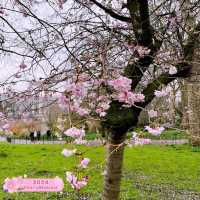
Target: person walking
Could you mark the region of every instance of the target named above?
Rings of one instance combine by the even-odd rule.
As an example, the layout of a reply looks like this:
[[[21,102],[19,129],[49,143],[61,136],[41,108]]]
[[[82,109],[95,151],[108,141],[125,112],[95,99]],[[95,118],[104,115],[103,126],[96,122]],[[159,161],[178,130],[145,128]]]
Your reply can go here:
[[[30,133],[30,140],[33,141],[34,141],[34,132],[32,130]]]
[[[41,130],[37,131],[37,139],[39,142],[41,135],[41,131],[39,131]]]
[[[36,141],[37,136],[37,132],[35,130],[34,132],[34,141]]]

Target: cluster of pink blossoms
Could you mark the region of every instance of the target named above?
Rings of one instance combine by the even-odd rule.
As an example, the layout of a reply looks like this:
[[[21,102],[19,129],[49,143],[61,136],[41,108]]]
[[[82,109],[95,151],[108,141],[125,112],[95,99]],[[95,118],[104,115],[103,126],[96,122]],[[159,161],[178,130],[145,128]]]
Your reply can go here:
[[[162,89],[161,91],[156,90],[154,91],[154,95],[157,97],[164,97],[168,95],[169,93],[170,92],[166,89]]]
[[[135,138],[137,139],[133,142],[135,142],[134,145],[137,146],[139,145],[140,146],[144,145],[151,144],[152,140],[151,142],[151,139],[145,138]]]
[[[73,128],[67,129],[64,133],[65,135],[70,137],[75,138],[74,143],[76,144],[83,145],[81,144],[85,144],[88,142],[82,138],[85,136],[85,130],[83,129],[79,129],[75,127],[71,127]]]
[[[7,133],[9,133],[11,126],[11,121],[5,119],[5,115],[4,114],[0,112],[0,131]]]
[[[27,68],[27,66],[23,61],[19,66],[19,68],[23,70]]]
[[[80,163],[80,167],[85,168],[86,168],[90,161],[90,159],[89,158],[85,158],[83,159],[82,159]]]
[[[110,108],[110,100],[107,100],[109,99],[105,96],[99,96],[97,99],[98,104],[97,105],[96,110],[95,110],[97,114],[99,114],[100,117],[104,117],[106,115],[106,111]]]
[[[128,78],[121,76],[120,77],[114,80],[112,80],[108,81],[108,85],[112,86],[116,91],[118,93],[115,95],[113,95],[114,98],[120,102],[126,103],[125,104],[125,106],[130,107],[128,106],[133,106],[136,102],[140,102],[144,101],[144,95],[140,93],[133,93],[133,92],[129,90],[131,90],[131,86],[132,80]]]
[[[92,113],[97,113],[101,118],[105,116],[110,106],[110,102],[114,99],[125,104],[123,105],[127,107],[133,106],[136,102],[140,102],[144,101],[144,95],[140,93],[135,93],[131,91],[132,80],[126,77],[122,76],[116,75],[118,78],[107,81],[102,79],[98,80],[94,80],[86,75],[79,74],[73,83],[73,80],[67,82],[66,84],[64,93],[59,97],[58,101],[61,108],[65,111],[70,112],[74,112],[82,116],[86,116]],[[106,95],[102,92],[105,85],[112,86],[113,88],[113,93],[110,95]]]
[[[165,129],[164,127],[155,127],[153,128],[149,126],[145,126],[145,129],[150,133],[153,135],[157,136],[161,134]]]
[[[86,186],[88,182],[88,178],[87,176],[80,179],[80,180],[71,172],[66,172],[66,179],[70,184],[72,188],[76,190],[80,190],[82,187]]]
[[[139,45],[132,45],[134,44],[130,45],[128,44],[126,45],[131,52],[138,54],[138,57],[143,57],[149,54],[150,53],[150,49],[147,48]]]
[[[81,116],[84,116],[89,114],[90,112],[91,111],[87,108],[82,107],[81,104],[86,96],[88,92],[87,90],[88,87],[87,82],[84,82],[84,77],[79,77],[81,78],[80,80],[82,81],[75,83],[66,82],[65,93],[67,94],[61,94],[58,99],[58,102],[60,106],[64,111],[71,112],[75,112]]]
[[[176,74],[177,72],[177,71],[176,67],[172,66],[170,66],[169,70],[169,74],[172,75]]]
[[[80,179],[78,179],[78,177],[73,173],[68,171],[67,173],[66,171],[66,179],[70,184],[72,188],[76,190],[80,190],[83,187],[87,185],[88,181],[88,177],[86,176],[85,176]],[[90,160],[89,158],[83,158],[78,166],[78,167],[83,169],[87,168],[88,164],[89,164]],[[71,156],[75,154],[77,150],[76,149],[72,150],[64,149],[62,152],[62,154],[66,157],[67,157]]]
[[[66,149],[62,149],[64,150],[60,153],[64,156],[67,157],[69,157],[75,154],[77,150],[76,149],[72,150]]]
[[[73,128],[67,129],[64,133],[65,135],[75,138],[83,138],[85,135],[85,131],[83,129],[79,129],[75,127],[71,127]]]
[[[136,132],[132,132],[132,142],[134,143],[129,144],[129,147],[132,147],[132,145],[136,146],[140,145],[140,146],[144,145],[151,144],[152,140],[151,142],[151,139],[141,138],[138,137]]]
[[[121,92],[123,91],[127,91],[131,90],[131,86],[132,80],[126,77],[120,76],[119,78],[112,80],[108,81],[108,83],[110,86],[114,86],[112,87],[117,91]]]
[[[149,117],[152,118],[153,118],[158,116],[158,112],[154,110],[149,110],[148,113]]]

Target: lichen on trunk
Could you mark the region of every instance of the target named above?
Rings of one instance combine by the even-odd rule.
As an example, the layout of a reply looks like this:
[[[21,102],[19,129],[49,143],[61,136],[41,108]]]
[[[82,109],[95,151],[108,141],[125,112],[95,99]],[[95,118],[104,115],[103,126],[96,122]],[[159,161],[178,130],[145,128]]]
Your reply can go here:
[[[111,139],[108,139],[107,148],[107,156],[105,173],[104,184],[104,188],[102,198],[102,200],[118,200],[120,195],[120,185],[122,173],[123,160],[124,146],[124,141],[125,137],[120,139],[117,143]]]

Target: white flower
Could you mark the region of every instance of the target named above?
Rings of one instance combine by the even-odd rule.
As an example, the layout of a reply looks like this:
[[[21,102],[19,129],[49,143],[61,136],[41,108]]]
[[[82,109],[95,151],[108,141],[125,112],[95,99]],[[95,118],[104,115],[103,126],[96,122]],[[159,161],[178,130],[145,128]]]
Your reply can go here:
[[[136,138],[137,136],[137,132],[132,132],[132,138]]]
[[[60,153],[66,157],[69,157],[75,154],[77,150],[75,148],[74,150],[62,149],[64,150]]]
[[[172,66],[169,68],[169,74],[172,75],[177,73],[177,71],[176,67]]]
[[[106,176],[107,175],[107,171],[105,169],[101,174],[102,176]]]

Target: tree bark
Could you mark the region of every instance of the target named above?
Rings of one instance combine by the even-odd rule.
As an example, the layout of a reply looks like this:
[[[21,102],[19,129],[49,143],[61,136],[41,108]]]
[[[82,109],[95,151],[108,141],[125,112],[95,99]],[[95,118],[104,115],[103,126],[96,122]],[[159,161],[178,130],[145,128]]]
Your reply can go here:
[[[191,137],[193,146],[200,146],[200,82],[192,82],[188,84],[187,83],[188,95],[188,108],[189,126],[189,130]],[[200,76],[198,79],[199,80]]]
[[[102,200],[118,200],[120,195],[120,185],[122,173],[123,160],[124,146],[124,142],[125,138],[124,136],[121,140],[115,141],[110,138],[108,139],[107,150],[107,154],[106,165],[104,183],[104,187],[103,191]]]
[[[181,126],[183,129],[187,129],[188,131],[189,127],[189,118],[187,110],[188,112],[188,99],[187,84],[186,80],[182,80],[181,85],[181,95],[182,113],[183,113],[182,117]]]

